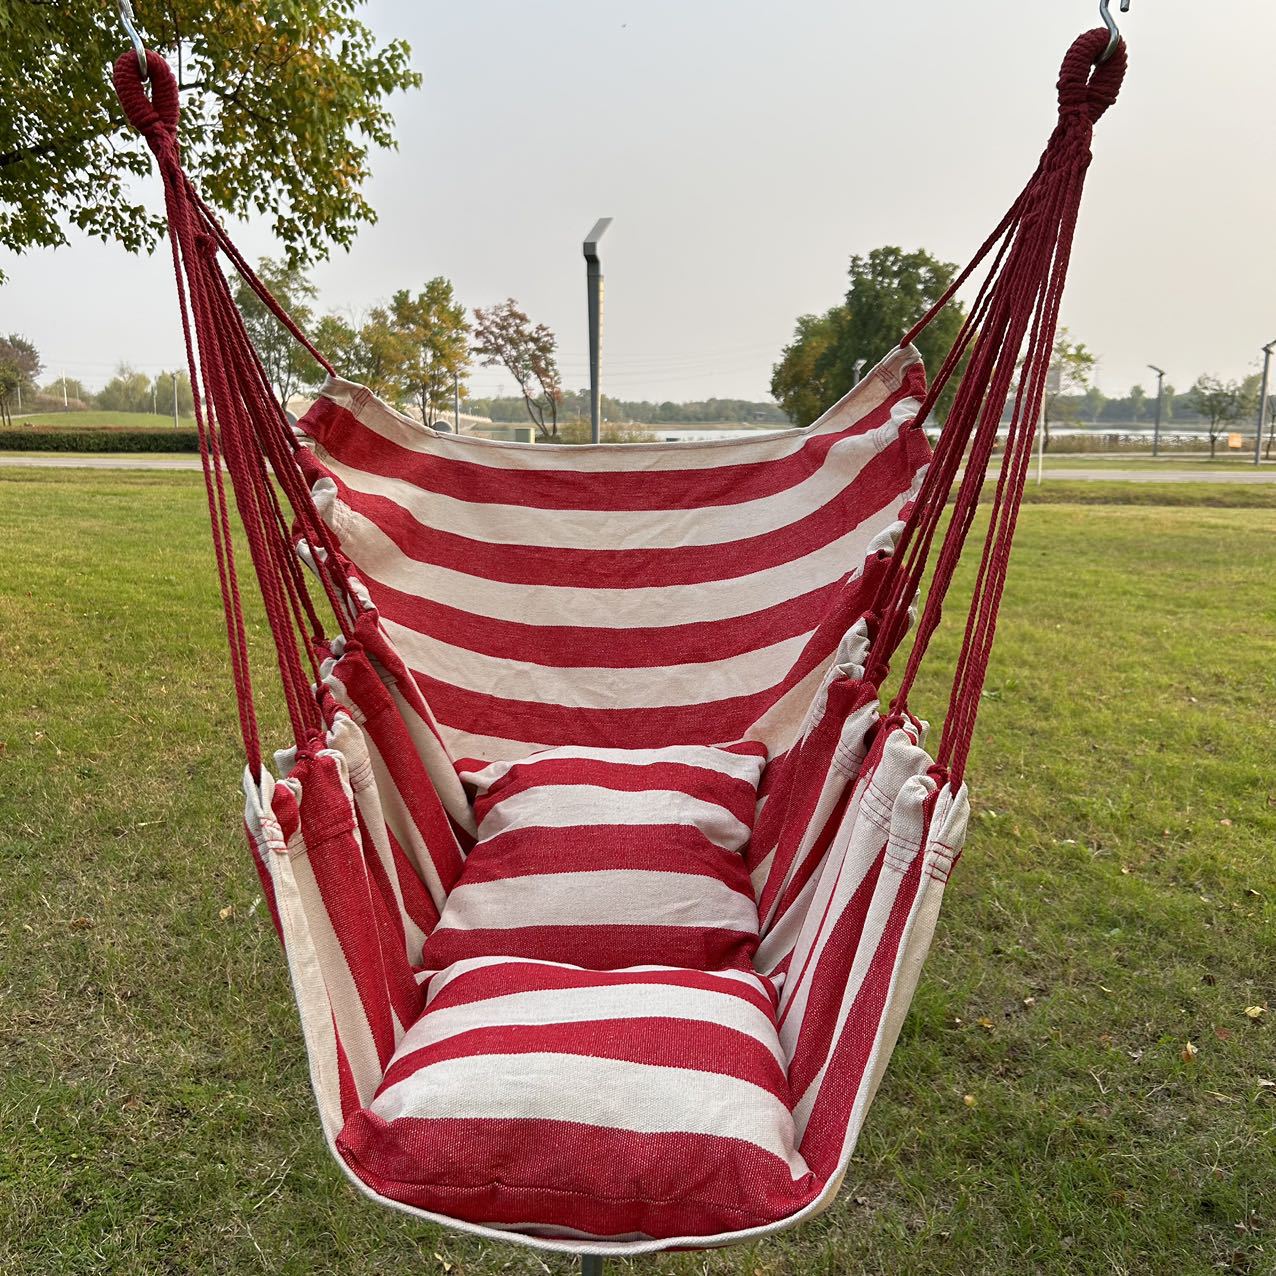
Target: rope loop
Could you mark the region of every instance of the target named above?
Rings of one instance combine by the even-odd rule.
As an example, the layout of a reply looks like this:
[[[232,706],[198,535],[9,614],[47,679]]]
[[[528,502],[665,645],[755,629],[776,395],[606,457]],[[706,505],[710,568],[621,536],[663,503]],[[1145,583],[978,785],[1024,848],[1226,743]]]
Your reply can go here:
[[[152,150],[158,155],[170,149],[175,150],[179,109],[179,95],[176,80],[166,60],[153,50],[147,50],[148,81],[142,80],[136,54],[131,49],[116,61],[113,74],[115,88],[129,122],[145,137]],[[151,87],[151,95],[146,92],[147,82]]]
[[[1058,82],[1059,107],[1061,119],[1084,117],[1092,128],[1117,100],[1129,61],[1125,42],[1121,41],[1107,61],[1100,61],[1108,45],[1109,35],[1105,29],[1097,28],[1083,34],[1072,45],[1063,61]]]

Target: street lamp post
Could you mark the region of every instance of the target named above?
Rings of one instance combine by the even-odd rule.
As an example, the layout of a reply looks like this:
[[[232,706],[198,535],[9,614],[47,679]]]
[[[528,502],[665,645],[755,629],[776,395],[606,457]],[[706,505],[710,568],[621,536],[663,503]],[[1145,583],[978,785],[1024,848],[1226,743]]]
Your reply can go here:
[[[587,287],[589,338],[591,417],[591,441],[598,444],[601,434],[601,385],[600,381],[603,298],[603,278],[598,250],[599,242],[614,219],[602,218],[594,226],[584,244],[583,249],[587,265]]]
[[[1152,457],[1157,458],[1159,449],[1159,436],[1162,418],[1163,390],[1163,383],[1166,374],[1164,370],[1154,365],[1147,365],[1157,376],[1157,396]]]
[[[1268,392],[1270,381],[1270,370],[1273,350],[1276,349],[1276,339],[1263,347],[1264,360],[1259,399],[1256,442],[1255,449],[1255,465],[1261,465],[1262,457],[1262,442],[1265,423]]]

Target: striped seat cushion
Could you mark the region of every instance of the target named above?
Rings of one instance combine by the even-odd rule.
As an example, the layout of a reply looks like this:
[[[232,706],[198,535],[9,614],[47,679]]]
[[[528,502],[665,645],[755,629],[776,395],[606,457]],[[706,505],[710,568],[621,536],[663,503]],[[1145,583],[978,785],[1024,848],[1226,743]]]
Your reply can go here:
[[[819,1194],[819,1185],[797,1151],[770,981],[746,971],[706,972],[653,968],[601,972],[520,959],[465,961],[429,977],[426,1010],[402,1040],[372,1101],[349,1118],[336,1142],[354,1174],[382,1196],[435,1213],[487,1225],[520,1224],[520,1230],[612,1238],[709,1237],[786,1218]]]
[[[725,747],[691,746],[644,750],[556,747],[512,763],[459,765],[462,780],[474,789],[478,839],[423,951],[423,966],[437,970],[472,957],[513,956],[605,969],[654,964],[707,969],[748,968],[758,941],[758,915],[742,852],[750,835],[766,748],[749,741]]]

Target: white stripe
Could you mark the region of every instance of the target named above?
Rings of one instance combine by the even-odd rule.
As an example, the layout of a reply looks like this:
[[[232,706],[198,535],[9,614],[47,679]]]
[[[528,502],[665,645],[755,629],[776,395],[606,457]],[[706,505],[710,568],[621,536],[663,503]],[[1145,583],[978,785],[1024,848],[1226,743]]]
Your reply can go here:
[[[568,1122],[641,1133],[686,1133],[740,1139],[785,1161],[795,1180],[811,1172],[794,1147],[792,1115],[775,1096],[752,1083],[722,1074],[568,1054],[531,1053],[514,1056],[477,1056],[443,1061],[417,1072],[378,1096],[369,1109],[387,1122],[406,1116],[434,1119],[533,1119]],[[625,1104],[618,1096],[641,1096],[641,1102]]]
[[[414,451],[442,454],[449,459],[501,470],[550,471],[566,468],[597,473],[696,469],[751,462],[766,463],[792,454],[813,436],[846,428],[872,411],[899,388],[910,367],[921,364],[919,353],[912,348],[893,348],[852,390],[810,427],[759,432],[751,438],[689,443],[604,444],[586,448],[539,443],[528,445],[436,432],[385,404],[363,386],[331,376],[321,389],[322,396],[351,412],[365,427],[400,446]]]
[[[685,509],[627,510],[580,510],[480,503],[419,489],[400,479],[387,477],[346,465],[318,444],[313,448],[319,461],[353,491],[391,500],[420,524],[486,544],[514,544],[577,549],[649,549],[719,545],[780,530],[826,505],[854,483],[868,462],[898,438],[915,416],[918,405],[913,399],[896,405],[886,423],[865,434],[853,435],[831,444],[816,471],[792,486],[766,496],[731,504],[704,505]]]
[[[661,789],[625,792],[585,784],[543,786],[512,794],[498,803],[481,822],[478,835],[486,840],[500,833],[523,828],[559,829],[586,826],[622,825],[626,826],[677,825],[697,828],[716,845],[733,852],[740,849],[748,839],[751,829],[720,805],[679,792]]]
[[[600,748],[581,746],[560,746],[520,759],[495,762],[481,770],[460,772],[463,783],[474,785],[480,793],[485,793],[515,766],[528,767],[547,761],[594,761],[634,767],[675,764],[696,768],[715,775],[720,774],[746,781],[757,787],[765,761],[764,757],[737,753],[715,746],[682,745],[663,748],[635,749]]]
[[[336,522],[343,545],[376,595],[376,583],[474,615],[538,626],[583,626],[612,629],[655,628],[733,619],[784,603],[850,575],[861,575],[868,547],[885,520],[893,519],[903,497],[881,511],[874,511],[856,527],[829,544],[797,560],[751,574],[695,584],[650,587],[614,588],[513,584],[490,580],[410,558],[374,523],[338,501]],[[723,550],[724,569],[729,566],[730,547]]]
[[[459,884],[452,892],[433,935],[446,931],[481,929],[502,930],[533,926],[588,928],[604,925],[660,926],[757,932],[757,914],[751,898],[735,891],[712,877],[634,868],[546,874]]]
[[[537,663],[533,646],[526,661],[506,659],[456,647],[384,618],[381,624],[408,667],[436,676],[445,669],[449,685],[482,694],[508,694],[516,699],[583,708],[655,708],[708,702],[764,691],[780,682],[802,653],[811,632],[723,659],[680,665],[626,668],[578,666],[560,667]]]
[[[445,980],[439,989],[432,982],[427,1001],[428,1010],[406,1034],[396,1053],[399,1057],[465,1032],[495,1026],[527,1026],[647,1018],[710,1022],[744,1033],[764,1046],[783,1067],[784,1060],[771,1016],[751,1002],[733,993],[664,982],[639,982],[570,988],[530,989],[438,1009],[433,1005],[440,992],[460,975]],[[458,964],[449,970],[511,963],[507,957]],[[761,991],[758,979],[743,972],[738,982]],[[661,971],[660,967],[638,967],[626,972]],[[713,980],[725,979],[731,972],[713,972]],[[526,963],[562,970],[552,963]]]

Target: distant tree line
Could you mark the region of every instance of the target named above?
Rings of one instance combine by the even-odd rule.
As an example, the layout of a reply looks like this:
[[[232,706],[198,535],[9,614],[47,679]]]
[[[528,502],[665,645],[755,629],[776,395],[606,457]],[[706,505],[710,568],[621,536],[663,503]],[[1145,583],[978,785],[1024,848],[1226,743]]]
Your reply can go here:
[[[662,402],[621,400],[604,394],[602,400],[602,414],[607,421],[657,425],[679,423],[691,424],[754,423],[784,427],[791,421],[775,403],[726,398],[681,402],[666,401]],[[471,411],[502,423],[522,420],[526,415],[522,398],[510,397],[474,398],[469,401]],[[564,391],[560,405],[560,415],[565,419],[588,419],[590,408],[588,388],[572,391]]]

